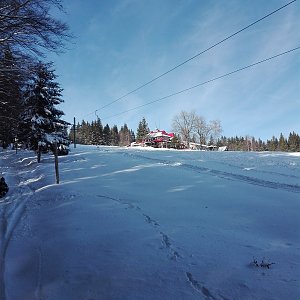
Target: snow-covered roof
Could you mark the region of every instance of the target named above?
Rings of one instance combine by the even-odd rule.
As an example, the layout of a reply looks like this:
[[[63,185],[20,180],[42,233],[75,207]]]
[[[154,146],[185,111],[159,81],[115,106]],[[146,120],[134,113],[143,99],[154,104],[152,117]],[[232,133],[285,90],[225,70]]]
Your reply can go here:
[[[168,133],[164,130],[160,130],[156,129],[157,130],[152,131],[149,133],[148,133],[147,137],[150,138],[162,137],[166,137],[170,138],[174,137],[174,133]]]

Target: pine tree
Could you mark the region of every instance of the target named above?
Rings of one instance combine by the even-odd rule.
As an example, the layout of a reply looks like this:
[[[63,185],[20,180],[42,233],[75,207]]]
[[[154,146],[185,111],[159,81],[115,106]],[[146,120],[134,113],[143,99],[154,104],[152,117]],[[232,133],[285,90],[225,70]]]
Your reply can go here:
[[[293,132],[289,134],[288,143],[288,150],[292,152],[300,151],[300,139],[299,135],[294,132]]]
[[[278,147],[278,143],[279,143],[277,138],[274,135],[271,140],[267,140],[267,149],[270,151],[277,151]]]
[[[133,130],[130,130],[130,141],[131,143],[136,141],[135,135]]]
[[[119,134],[118,129],[116,125],[114,125],[111,129],[111,145],[116,146],[120,145],[119,144]]]
[[[98,145],[102,145],[103,143],[103,127],[100,118],[97,118],[97,119],[94,123],[93,133],[94,137],[93,144]]]
[[[103,129],[103,144],[108,146],[111,145],[111,133],[110,128],[108,124],[106,124],[106,125]]]
[[[83,119],[80,129],[81,141],[82,144],[88,144],[90,131],[89,128],[89,123],[84,121]]]
[[[150,131],[147,123],[144,117],[139,123],[137,130],[136,140],[139,142],[143,141],[146,136]]]
[[[281,132],[278,144],[278,150],[281,151],[287,151],[288,149],[288,145],[287,141],[284,137],[282,133]]]
[[[124,126],[121,127],[119,134],[120,141],[119,144],[121,146],[126,146],[130,145],[131,139],[131,137],[130,132],[126,123],[125,122]]]
[[[51,63],[45,64],[39,62],[36,67],[35,72],[28,85],[24,95],[22,118],[21,125],[23,142],[24,141],[29,144],[31,148],[38,151],[38,161],[40,161],[41,148],[46,149],[53,148],[54,142],[65,145],[70,143],[66,133],[66,129],[69,124],[60,118],[65,114],[60,110],[55,107],[63,102],[61,93],[62,89],[59,84],[55,81],[56,77]]]

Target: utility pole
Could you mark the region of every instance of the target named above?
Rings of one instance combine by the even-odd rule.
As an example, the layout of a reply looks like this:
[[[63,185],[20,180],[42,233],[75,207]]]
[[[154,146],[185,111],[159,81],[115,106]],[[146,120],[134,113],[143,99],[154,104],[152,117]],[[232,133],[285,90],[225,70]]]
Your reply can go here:
[[[74,116],[73,132],[74,146],[75,149],[76,147],[76,120]]]

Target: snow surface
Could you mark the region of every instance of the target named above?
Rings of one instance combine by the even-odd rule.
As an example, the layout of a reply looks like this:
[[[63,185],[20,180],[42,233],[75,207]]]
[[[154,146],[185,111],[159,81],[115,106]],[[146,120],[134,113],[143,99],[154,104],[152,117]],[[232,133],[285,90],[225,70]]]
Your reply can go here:
[[[0,171],[9,184],[10,190],[5,198],[0,199],[0,272],[0,299],[51,299],[55,300],[76,299],[211,299],[215,300],[252,299],[300,299],[300,220],[299,216],[300,200],[300,153],[276,153],[214,152],[163,150],[147,151],[151,149],[107,147],[79,146],[68,155],[59,158],[61,184],[56,185],[54,175],[54,160],[52,156],[42,156],[42,162],[37,165],[35,155],[28,151],[0,151]],[[262,260],[266,263],[270,263],[269,268],[259,266]]]

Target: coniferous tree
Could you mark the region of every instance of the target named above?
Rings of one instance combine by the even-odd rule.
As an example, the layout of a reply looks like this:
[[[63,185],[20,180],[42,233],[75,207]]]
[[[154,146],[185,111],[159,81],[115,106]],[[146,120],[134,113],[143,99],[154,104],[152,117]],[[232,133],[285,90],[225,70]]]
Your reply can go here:
[[[86,123],[83,119],[80,129],[81,141],[82,144],[86,144],[88,143],[89,135],[89,125],[87,121]]]
[[[76,143],[80,144],[84,144],[83,140],[84,140],[83,138],[82,125],[84,121],[84,119],[81,123],[80,125],[79,121],[76,126]]]
[[[111,133],[110,128],[108,124],[106,124],[106,125],[103,129],[103,144],[108,146],[111,145]]]
[[[62,89],[59,84],[55,81],[56,77],[52,68],[52,64],[44,64],[40,62],[37,64],[35,73],[29,83],[24,94],[23,111],[21,115],[22,120],[21,122],[22,138],[25,143],[29,144],[31,148],[38,151],[38,162],[40,159],[41,147],[46,148],[53,148],[54,142],[65,145],[70,143],[66,133],[66,129],[69,124],[60,118],[65,114],[60,110],[55,107],[63,102],[62,95],[61,96]]]
[[[137,130],[136,140],[139,142],[143,141],[146,136],[150,131],[147,123],[145,119],[146,118],[142,118],[142,119],[139,123]]]
[[[130,145],[131,139],[131,137],[130,132],[126,123],[125,122],[124,126],[121,127],[119,134],[120,141],[119,144],[121,146],[126,146]]]
[[[18,134],[18,130],[19,116],[21,108],[21,95],[22,81],[16,68],[17,62],[15,58],[9,48],[10,47],[6,47],[2,53],[0,51],[0,140],[4,146],[10,144],[8,143],[13,143]]]
[[[116,125],[114,125],[111,129],[111,145],[116,146],[120,145],[119,144],[119,134],[118,129]]]
[[[299,135],[294,132],[293,132],[289,134],[288,143],[288,147],[289,151],[293,152],[300,151],[300,139]]]
[[[135,134],[133,130],[130,130],[130,141],[131,143],[136,141],[136,139]]]
[[[259,138],[257,144],[258,142],[257,150],[260,151],[264,151],[265,150],[265,146],[263,141]]]
[[[98,145],[102,145],[103,143],[103,128],[102,123],[100,119],[101,118],[97,118],[97,119],[94,123],[94,127],[93,131],[94,135],[94,144]]]
[[[288,149],[288,145],[287,141],[284,137],[282,133],[281,132],[278,144],[278,150],[281,151],[287,151]]]
[[[278,140],[274,135],[271,140],[267,140],[267,149],[270,151],[277,151],[278,149]]]

